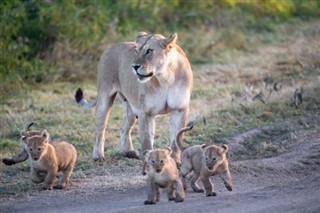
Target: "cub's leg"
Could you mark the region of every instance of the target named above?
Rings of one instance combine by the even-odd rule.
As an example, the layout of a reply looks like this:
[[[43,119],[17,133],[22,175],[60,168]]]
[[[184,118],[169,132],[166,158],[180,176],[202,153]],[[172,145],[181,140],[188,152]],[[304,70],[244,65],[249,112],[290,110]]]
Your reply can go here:
[[[147,200],[144,201],[144,204],[147,205],[155,204],[156,202],[156,193],[158,192],[158,188],[159,188],[151,178],[148,178],[148,196]]]
[[[178,139],[178,141],[176,141],[176,135],[178,131],[182,128],[186,126],[187,121],[188,117],[188,109],[183,110],[179,109],[172,112],[170,114],[169,124],[170,140],[172,151],[172,157],[175,161],[177,163],[177,167],[180,168],[181,164],[181,151],[177,145],[177,143],[181,144],[183,147],[183,134],[180,135]]]
[[[45,179],[46,173],[39,171],[38,170],[33,168],[32,166],[31,168],[31,181],[34,183],[42,183]]]
[[[93,160],[98,161],[105,161],[104,154],[105,132],[106,127],[111,111],[114,100],[116,96],[115,94],[111,96],[105,92],[109,90],[101,90],[101,92],[98,96],[96,108],[96,133],[95,144],[94,144],[92,156]]]
[[[22,148],[19,153],[18,153],[10,159],[11,158],[3,158],[2,160],[5,165],[14,165],[14,164],[22,162],[28,159],[28,155],[27,151],[23,148]]]
[[[162,188],[157,185],[156,186],[156,202],[160,202],[160,197],[162,192]]]
[[[220,175],[220,176],[223,181],[226,188],[230,191],[232,191],[232,186],[233,186],[232,182],[232,178],[229,170],[228,169],[225,173]]]
[[[122,153],[123,157],[134,158],[138,159],[139,158],[139,154],[134,149],[131,138],[131,132],[133,127],[136,122],[136,117],[133,113],[131,108],[128,102],[124,100],[122,102],[123,117],[122,124],[120,132],[120,138],[122,150]]]
[[[72,166],[71,166],[65,170],[62,170],[63,176],[59,184],[60,185],[53,187],[56,189],[62,189],[66,188],[69,184],[70,183],[70,179],[74,166],[73,164]]]
[[[182,162],[180,170],[180,174],[184,189],[186,190],[188,187],[187,175],[191,172],[193,168],[190,160],[186,158],[182,158]]]
[[[216,196],[217,194],[214,190],[213,184],[211,183],[210,176],[202,176],[202,180],[205,188],[206,194],[206,196]]]
[[[53,189],[53,185],[57,174],[57,171],[53,170],[54,171],[48,171],[47,175],[46,176],[44,181],[44,185],[45,185],[43,189],[47,190],[51,190]]]
[[[191,186],[194,192],[201,193],[205,192],[204,191],[204,190],[199,187],[197,183],[199,179],[200,175],[199,173],[193,172],[191,179]]]
[[[168,200],[171,201],[176,199],[175,194],[175,189],[173,185],[174,184],[170,184],[168,188],[167,197],[168,195]]]
[[[183,186],[183,185],[180,179],[178,180],[177,180],[173,182],[173,186],[175,190],[176,194],[175,195],[175,202],[183,202],[185,198],[185,192]]]

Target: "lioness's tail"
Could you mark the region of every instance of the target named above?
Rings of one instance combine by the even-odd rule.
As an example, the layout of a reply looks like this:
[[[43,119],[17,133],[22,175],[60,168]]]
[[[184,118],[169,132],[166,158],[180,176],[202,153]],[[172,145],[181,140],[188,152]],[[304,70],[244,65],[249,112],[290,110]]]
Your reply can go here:
[[[183,152],[186,148],[182,141],[180,143],[178,139],[183,132],[184,134],[184,132],[192,130],[193,126],[194,125],[189,125],[191,126],[187,126],[183,128],[182,128],[177,132],[176,137],[176,143],[181,151]]]
[[[81,107],[86,108],[91,108],[95,106],[97,102],[97,99],[96,99],[92,102],[88,103],[87,100],[84,99],[84,97],[83,92],[81,88],[80,88],[76,91],[75,98],[76,101]]]

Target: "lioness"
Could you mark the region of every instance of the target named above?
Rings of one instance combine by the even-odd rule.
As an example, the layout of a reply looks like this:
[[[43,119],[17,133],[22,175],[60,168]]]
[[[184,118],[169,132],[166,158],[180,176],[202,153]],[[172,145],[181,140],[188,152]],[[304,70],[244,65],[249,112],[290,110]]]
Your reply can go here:
[[[146,205],[150,204],[154,204],[160,201],[160,196],[162,188],[168,187],[168,197],[169,201],[171,200],[175,200],[175,202],[184,202],[185,195],[182,183],[179,177],[178,168],[177,170],[176,164],[172,157],[170,156],[172,151],[170,147],[169,147],[165,149],[148,150],[144,153],[145,159],[147,163],[148,168],[147,172],[148,178],[148,199],[143,203]]]
[[[219,146],[215,145],[196,145],[186,148],[181,144],[178,143],[178,145],[182,151],[182,155],[180,173],[185,190],[187,187],[187,183],[186,176],[192,171],[193,171],[191,179],[191,186],[194,192],[205,192],[196,184],[200,176],[204,185],[206,196],[216,196],[216,192],[214,191],[214,187],[210,180],[210,176],[219,175],[222,180],[223,180],[226,187],[229,191],[232,191],[232,180],[231,175],[229,169],[229,164],[226,155],[228,151],[227,145],[223,145]],[[177,135],[181,134],[185,131],[189,130],[193,127],[187,127],[180,130]]]
[[[21,148],[20,152],[15,155],[11,158],[3,158],[2,161],[5,165],[9,165],[10,166],[15,164],[18,163],[22,162],[28,159],[28,154],[26,150],[25,149],[24,144]],[[33,122],[25,126],[25,131],[28,136],[28,137],[41,134],[40,133],[40,131],[32,130],[30,130],[31,126],[35,125],[34,124]],[[49,142],[51,142],[51,138],[50,137],[48,132]],[[22,142],[22,136],[20,139],[20,142]]]
[[[131,133],[133,126],[138,118],[139,122],[138,133],[142,149],[142,153],[153,148],[155,129],[155,116],[170,113],[170,136],[171,146],[175,160],[180,161],[180,150],[176,147],[174,142],[177,131],[186,124],[189,111],[189,103],[193,82],[193,76],[190,64],[184,52],[176,43],[178,36],[174,34],[166,38],[158,34],[148,34],[144,32],[140,32],[137,36],[135,42],[125,42],[117,44],[107,49],[101,56],[97,76],[98,82],[98,95],[95,101],[89,103],[84,99],[82,90],[78,89],[75,96],[77,102],[83,107],[88,108],[96,106],[96,135],[92,158],[95,160],[104,161],[104,152],[105,130],[114,100],[118,93],[122,101],[123,115],[122,126],[120,132],[120,137],[123,157],[139,158],[139,154],[134,149],[131,139]],[[181,136],[178,140],[183,140]]]
[[[31,136],[25,131],[21,132],[22,140],[25,145],[25,149],[28,153],[30,159],[31,165],[31,180],[35,183],[39,183],[44,182],[45,186],[44,189],[51,190],[57,175],[58,171],[60,171],[63,173],[63,177],[61,180],[60,185],[56,186],[57,189],[62,189],[66,187],[69,182],[69,179],[72,173],[77,157],[77,153],[75,147],[69,143],[61,141],[56,141],[49,144],[49,136],[47,130],[42,130],[39,135],[35,135]]]

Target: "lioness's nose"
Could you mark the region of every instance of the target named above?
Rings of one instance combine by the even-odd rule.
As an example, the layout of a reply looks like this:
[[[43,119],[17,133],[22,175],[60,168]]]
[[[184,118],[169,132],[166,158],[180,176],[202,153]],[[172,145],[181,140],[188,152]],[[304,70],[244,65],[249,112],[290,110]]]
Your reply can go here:
[[[132,64],[132,68],[133,67],[135,71],[136,71],[142,66],[139,64]]]

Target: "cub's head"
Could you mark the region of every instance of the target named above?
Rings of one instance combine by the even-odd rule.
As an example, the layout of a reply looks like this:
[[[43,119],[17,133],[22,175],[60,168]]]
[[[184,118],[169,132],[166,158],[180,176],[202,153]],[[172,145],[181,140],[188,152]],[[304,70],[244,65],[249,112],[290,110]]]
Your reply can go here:
[[[22,131],[21,134],[21,141],[25,144],[25,148],[28,153],[29,153],[30,157],[33,161],[39,161],[43,156],[46,152],[49,140],[50,140],[49,134],[48,134],[47,130],[43,130],[37,134],[30,134],[30,131]]]
[[[219,165],[223,163],[226,158],[226,153],[228,152],[228,148],[227,145],[220,145],[222,146],[212,145],[208,146],[206,145],[202,145],[204,161],[207,168],[207,169],[212,170],[216,169]]]
[[[178,37],[176,33],[166,38],[159,34],[152,34],[148,35],[148,34],[144,32],[140,32],[137,36],[135,42],[137,43],[137,47],[135,49],[135,55],[134,60],[132,65],[134,74],[135,74],[140,82],[146,82],[154,76],[163,74],[166,70],[166,66],[168,65],[171,52],[172,48],[176,45],[176,41]]]
[[[162,172],[164,167],[168,164],[168,162],[171,157],[170,156],[172,152],[171,148],[169,147],[168,147],[164,149],[149,150],[144,153],[145,160],[147,163],[150,169],[157,173],[161,173]]]

